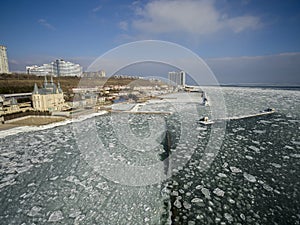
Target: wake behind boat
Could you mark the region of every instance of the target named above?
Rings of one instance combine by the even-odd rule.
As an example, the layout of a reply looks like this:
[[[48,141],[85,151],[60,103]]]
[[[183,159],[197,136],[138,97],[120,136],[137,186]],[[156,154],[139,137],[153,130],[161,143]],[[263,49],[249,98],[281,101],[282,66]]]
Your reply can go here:
[[[208,99],[204,91],[202,94],[202,101],[201,105],[208,106],[209,104]]]

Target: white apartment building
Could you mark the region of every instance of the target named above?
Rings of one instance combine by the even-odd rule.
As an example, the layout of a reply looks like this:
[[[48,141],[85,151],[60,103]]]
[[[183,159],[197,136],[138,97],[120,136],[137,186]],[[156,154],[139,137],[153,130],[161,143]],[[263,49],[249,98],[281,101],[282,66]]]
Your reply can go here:
[[[168,78],[171,85],[177,84],[175,85],[179,86],[185,86],[186,80],[186,75],[184,71],[177,72],[173,71],[174,72],[169,72],[168,74]]]
[[[3,73],[9,73],[8,61],[7,54],[7,48],[4,46],[0,45],[0,74]]]
[[[58,77],[63,76],[75,76],[79,77],[82,76],[82,68],[79,64],[75,64],[71,62],[65,61],[61,59],[59,59],[52,62],[49,64],[44,64],[41,66],[34,65],[32,66],[26,66],[26,70],[28,74],[33,74],[41,76],[48,76],[46,75]]]

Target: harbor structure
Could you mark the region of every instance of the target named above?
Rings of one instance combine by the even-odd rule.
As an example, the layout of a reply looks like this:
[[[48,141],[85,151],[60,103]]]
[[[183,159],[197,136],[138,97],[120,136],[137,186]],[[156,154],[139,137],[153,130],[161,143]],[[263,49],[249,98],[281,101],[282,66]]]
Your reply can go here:
[[[71,76],[76,77],[74,76],[81,77],[82,75],[82,66],[79,65],[71,62],[65,61],[62,59],[58,59],[48,64],[44,64],[41,66],[34,65],[32,66],[26,66],[26,70],[27,74],[34,74],[40,76],[52,76],[56,77],[65,76]]]
[[[3,73],[9,73],[8,61],[7,54],[7,48],[4,46],[0,45],[0,74]]]
[[[177,71],[173,71],[168,73],[168,79],[171,85],[172,85],[176,84],[175,85],[184,87],[186,82],[186,73],[184,71],[180,71],[176,72]]]
[[[51,81],[49,82],[48,83],[47,78],[45,75],[45,79],[42,87],[38,88],[37,84],[35,82],[34,89],[32,95],[32,100],[33,108],[38,111],[51,111],[49,112],[56,111],[61,111],[65,106],[63,91],[62,90],[59,81],[57,85],[53,82],[53,77],[51,77]]]

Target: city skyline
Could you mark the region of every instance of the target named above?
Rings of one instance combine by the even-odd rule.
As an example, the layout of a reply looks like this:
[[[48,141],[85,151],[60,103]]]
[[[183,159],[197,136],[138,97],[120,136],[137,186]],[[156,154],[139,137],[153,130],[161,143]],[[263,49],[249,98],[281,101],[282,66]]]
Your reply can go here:
[[[0,44],[6,46],[9,60],[9,67],[11,71],[25,71],[25,66],[28,65],[48,63],[53,60],[59,58],[81,64],[85,69],[98,57],[111,49],[128,42],[149,39],[154,39],[174,42],[190,49],[204,59],[211,68],[221,83],[274,83],[299,84],[300,60],[300,25],[300,4],[297,0],[267,2],[255,0],[227,1],[208,1],[204,0],[196,1],[189,0],[185,1],[124,1],[120,4],[116,1],[60,1],[44,2],[33,0],[27,2],[17,1],[7,1],[1,4],[4,12],[0,14],[2,31],[0,38]]]

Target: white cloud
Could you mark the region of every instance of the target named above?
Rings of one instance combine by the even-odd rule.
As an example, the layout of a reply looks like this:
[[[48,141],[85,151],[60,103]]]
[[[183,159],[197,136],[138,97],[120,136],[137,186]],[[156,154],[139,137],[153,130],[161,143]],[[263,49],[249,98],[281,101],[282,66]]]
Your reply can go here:
[[[200,35],[212,34],[218,31],[225,29],[235,32],[241,32],[247,29],[255,29],[261,26],[260,18],[254,16],[244,15],[236,17],[229,17],[216,8],[214,1],[208,0],[188,0],[184,1],[180,0],[176,0],[172,1],[168,0],[155,0],[149,2],[144,6],[135,8],[137,19],[133,20],[132,25],[133,27],[143,33],[154,34],[177,33]]]
[[[101,10],[102,8],[102,6],[100,5],[92,9],[92,12],[96,13],[97,12]]]
[[[124,21],[121,21],[119,24],[119,26],[122,30],[127,31],[128,29],[128,22]]]
[[[52,30],[56,30],[56,28],[54,26],[47,22],[47,20],[43,19],[39,19],[38,22],[39,24],[47,28],[48,29]]]

